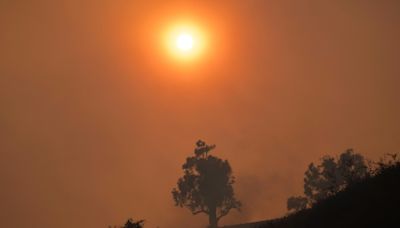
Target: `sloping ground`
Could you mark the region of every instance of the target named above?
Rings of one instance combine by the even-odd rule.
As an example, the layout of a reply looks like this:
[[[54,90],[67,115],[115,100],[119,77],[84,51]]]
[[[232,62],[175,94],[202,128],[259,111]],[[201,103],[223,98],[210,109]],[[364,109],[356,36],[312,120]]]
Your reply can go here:
[[[341,228],[376,227],[383,228],[400,227],[400,165],[398,165],[383,169],[375,176],[349,187],[345,190],[315,205],[313,208],[305,210],[289,216],[278,219],[245,224],[230,226],[225,226],[225,228]]]
[[[283,219],[285,219],[285,218],[281,218],[281,219],[268,220],[256,222],[254,222],[243,224],[232,225],[228,226],[224,226],[223,228],[253,228],[270,227],[280,227],[276,225],[279,225],[281,221],[282,222]]]

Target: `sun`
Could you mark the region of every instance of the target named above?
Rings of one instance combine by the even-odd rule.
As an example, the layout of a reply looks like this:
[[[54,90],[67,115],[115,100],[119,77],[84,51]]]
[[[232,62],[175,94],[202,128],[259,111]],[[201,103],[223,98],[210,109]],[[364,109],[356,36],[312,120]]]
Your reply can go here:
[[[176,45],[178,49],[185,52],[189,51],[193,49],[193,39],[192,35],[185,33],[183,33],[179,35],[176,40]]]
[[[187,61],[191,62],[196,59],[203,55],[207,45],[207,38],[206,34],[203,29],[193,23],[179,23],[169,27],[165,33],[164,43],[170,56],[176,60],[187,62]]]

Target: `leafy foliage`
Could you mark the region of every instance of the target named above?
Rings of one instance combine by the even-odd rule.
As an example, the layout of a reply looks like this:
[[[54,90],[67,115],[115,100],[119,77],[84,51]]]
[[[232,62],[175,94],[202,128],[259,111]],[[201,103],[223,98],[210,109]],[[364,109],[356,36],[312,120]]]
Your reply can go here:
[[[300,196],[296,197],[292,197],[288,198],[287,203],[287,208],[289,211],[292,210],[296,210],[296,211],[305,209],[307,208],[307,204],[308,202],[307,198]]]
[[[310,206],[321,200],[333,195],[347,187],[349,185],[355,183],[368,176],[369,174],[367,165],[363,156],[354,152],[352,149],[348,149],[336,159],[330,156],[326,156],[321,159],[321,165],[316,165],[311,163],[305,173],[304,184],[304,192],[305,196],[290,197],[287,202],[287,207],[289,211],[298,211]]]
[[[195,151],[195,156],[188,157],[182,167],[185,175],[178,180],[177,187],[172,190],[172,195],[175,202],[176,206],[185,207],[189,209],[193,214],[206,213],[209,217],[210,227],[216,227],[218,222],[221,218],[229,213],[231,209],[240,209],[241,203],[235,198],[233,189],[234,179],[229,162],[216,157],[207,155],[207,152],[216,147],[200,143],[200,145],[198,142]],[[198,153],[201,149],[204,153]]]

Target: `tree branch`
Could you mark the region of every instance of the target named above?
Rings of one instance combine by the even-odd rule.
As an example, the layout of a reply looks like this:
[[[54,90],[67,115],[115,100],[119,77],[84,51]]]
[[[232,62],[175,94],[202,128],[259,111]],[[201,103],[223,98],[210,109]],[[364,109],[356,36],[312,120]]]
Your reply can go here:
[[[231,209],[232,208],[229,208],[220,212],[222,213],[218,216],[217,217],[217,221],[218,221],[223,217],[227,215]]]
[[[195,215],[201,213],[209,214],[208,213],[206,210],[202,209],[197,211],[192,211],[192,214]]]

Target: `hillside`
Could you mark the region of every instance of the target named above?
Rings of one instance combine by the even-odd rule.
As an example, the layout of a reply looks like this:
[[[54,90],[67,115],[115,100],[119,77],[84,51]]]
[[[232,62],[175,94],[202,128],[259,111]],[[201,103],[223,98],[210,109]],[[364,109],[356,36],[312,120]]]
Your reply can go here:
[[[344,228],[349,227],[353,228],[360,227],[400,227],[400,164],[382,169],[374,176],[366,179],[359,183],[355,184],[315,205],[311,209],[307,209],[291,215],[282,218],[232,226],[225,226],[225,228]]]

